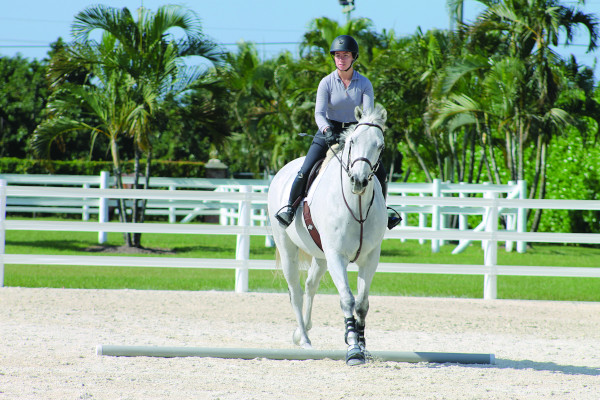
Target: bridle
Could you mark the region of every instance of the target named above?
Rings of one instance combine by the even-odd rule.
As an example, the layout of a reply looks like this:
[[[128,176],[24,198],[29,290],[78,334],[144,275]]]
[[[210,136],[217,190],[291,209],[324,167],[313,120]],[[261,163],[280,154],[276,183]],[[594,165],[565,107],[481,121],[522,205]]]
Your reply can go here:
[[[351,140],[348,152],[348,163],[347,161],[348,166],[346,170],[349,177],[350,175],[350,170],[356,162],[361,161],[366,162],[370,168],[370,172],[367,179],[370,181],[372,178],[375,172],[378,168],[381,161],[381,152],[378,159],[374,166],[373,166],[368,158],[364,157],[359,157],[355,159],[351,162],[352,141]],[[377,124],[365,122],[357,124],[357,127],[361,125],[375,127],[379,129],[383,132],[383,128]]]
[[[360,255],[363,241],[364,223],[367,219],[373,203],[375,195],[373,194],[365,216],[363,219],[362,208],[362,196],[359,196],[359,218],[357,218],[347,201],[344,191],[342,175],[342,171],[345,170],[349,178],[350,176],[350,170],[356,162],[361,161],[366,162],[370,168],[370,172],[368,176],[368,180],[371,180],[381,161],[381,152],[378,159],[374,166],[368,158],[364,157],[358,157],[351,161],[351,151],[352,141],[350,141],[350,145],[348,149],[348,160],[345,166],[341,158],[335,151],[334,154],[340,163],[340,180],[342,195],[345,204],[353,219],[360,224],[360,236],[359,247],[355,256],[351,262],[355,262]],[[355,131],[360,125],[375,127],[379,129],[383,132],[383,127],[377,124],[366,122],[356,124]]]
[[[348,152],[347,162],[345,164],[335,151],[334,154],[340,163],[341,168],[346,171],[347,174],[350,178],[350,171],[356,162],[361,161],[366,162],[369,166],[371,171],[368,176],[368,180],[371,180],[381,161],[381,153],[378,159],[374,166],[368,158],[364,157],[359,157],[351,161],[352,140],[349,147]],[[368,122],[363,122],[356,125],[355,130],[359,126],[368,126],[375,127],[379,129],[383,132],[383,127],[377,124]]]

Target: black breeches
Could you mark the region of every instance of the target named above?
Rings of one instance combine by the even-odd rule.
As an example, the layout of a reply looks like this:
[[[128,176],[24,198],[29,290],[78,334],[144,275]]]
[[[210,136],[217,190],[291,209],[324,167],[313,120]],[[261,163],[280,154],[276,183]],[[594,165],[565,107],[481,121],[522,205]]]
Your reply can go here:
[[[324,136],[321,132],[317,132],[313,140],[305,158],[303,164],[300,169],[300,173],[305,176],[308,177],[313,167],[317,161],[325,157],[328,150],[328,148],[325,142]]]

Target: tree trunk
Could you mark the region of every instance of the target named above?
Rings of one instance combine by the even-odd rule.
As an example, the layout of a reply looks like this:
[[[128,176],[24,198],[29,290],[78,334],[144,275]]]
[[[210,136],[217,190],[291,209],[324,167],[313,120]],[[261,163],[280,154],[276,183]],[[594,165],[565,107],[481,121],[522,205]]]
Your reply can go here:
[[[492,139],[492,135],[489,129],[487,129],[488,145],[489,158],[490,158],[492,170],[493,171],[496,184],[501,184],[501,181],[500,177],[497,163],[495,159],[494,148]],[[486,129],[488,127],[487,123],[486,125]]]
[[[524,128],[524,124],[521,123],[519,127],[519,138],[517,160],[518,158],[517,180],[524,180],[524,160],[523,151],[525,136]]]
[[[544,138],[544,134],[540,133],[537,138],[536,154],[535,165],[535,169],[534,176],[529,192],[528,198],[532,199],[536,197],[538,189],[540,186],[540,182],[542,178],[543,171],[545,171],[545,166],[542,165],[545,159]],[[532,211],[531,209],[527,209],[526,219],[529,220]],[[538,217],[536,213],[536,217],[541,218],[541,214]]]
[[[541,169],[540,190],[539,199],[544,199],[546,191],[546,169],[547,165],[546,161],[547,157],[547,151],[548,145],[545,139],[542,141],[541,160]],[[534,218],[532,225],[531,231],[536,232],[538,231],[541,220],[542,213],[543,209],[537,209],[535,213]]]
[[[473,183],[474,173],[476,161],[476,149],[475,151],[476,139],[477,135],[473,132],[471,132],[469,136],[470,136],[470,160],[469,173],[467,181],[469,183]]]
[[[432,138],[433,142],[433,146],[436,158],[436,160],[441,180],[445,182],[445,177],[444,164],[442,160],[441,154],[439,150],[439,145],[436,137],[430,130],[428,125],[425,125],[426,135],[427,135]]]
[[[425,174],[427,179],[429,183],[433,182],[433,180],[430,173],[428,168],[427,165],[418,151],[418,150],[415,143],[414,143],[410,137],[409,133],[406,129],[404,132],[408,146],[412,153],[414,155]]]
[[[506,154],[506,163],[510,173],[511,178],[512,177],[514,173],[512,158],[512,141],[510,133],[508,129],[504,129],[505,140]]]
[[[493,181],[492,168],[490,161],[487,156],[488,146],[492,145],[487,143],[492,141],[489,138],[486,142],[486,136],[480,128],[479,122],[477,124],[479,137],[482,149],[482,160],[485,164],[489,182]],[[487,124],[488,123],[484,122],[484,129],[487,133],[487,137],[490,138],[489,131],[487,128]],[[493,153],[490,151],[491,155]]]
[[[137,190],[139,189],[140,165],[140,151],[139,147],[135,145],[134,173],[134,183],[133,188]],[[133,223],[139,223],[139,204],[140,200],[136,198],[133,199],[132,220]],[[132,247],[142,248],[140,242],[141,236],[139,232],[131,233],[133,239],[132,242]]]
[[[138,223],[145,223],[145,213],[147,202],[146,198],[142,200],[136,200],[136,208],[135,212]],[[147,155],[146,162],[144,177],[144,183],[142,188],[145,190],[149,188],[149,183],[150,177],[152,154],[151,150],[149,150]],[[137,232],[133,234],[133,242],[135,247],[142,247],[141,242],[142,232]],[[137,165],[135,169],[139,171],[139,157],[136,153],[137,162],[138,166]],[[138,181],[138,174],[136,174],[136,189],[139,188]]]
[[[113,169],[117,182],[117,189],[123,189],[122,174],[118,145],[115,138],[111,138],[111,153],[113,161]],[[118,201],[119,218],[120,222],[125,223],[127,222],[125,201],[121,197]],[[129,233],[123,233],[125,243],[129,247],[131,247],[131,237]]]

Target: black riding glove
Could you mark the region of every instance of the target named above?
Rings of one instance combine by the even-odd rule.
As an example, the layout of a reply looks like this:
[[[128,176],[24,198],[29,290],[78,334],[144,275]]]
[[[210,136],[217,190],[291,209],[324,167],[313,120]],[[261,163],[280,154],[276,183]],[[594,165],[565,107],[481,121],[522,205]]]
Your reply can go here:
[[[327,128],[324,133],[323,131],[325,137],[325,141],[328,146],[329,147],[333,146],[333,145],[338,143],[338,139],[337,135],[334,134],[331,128]]]

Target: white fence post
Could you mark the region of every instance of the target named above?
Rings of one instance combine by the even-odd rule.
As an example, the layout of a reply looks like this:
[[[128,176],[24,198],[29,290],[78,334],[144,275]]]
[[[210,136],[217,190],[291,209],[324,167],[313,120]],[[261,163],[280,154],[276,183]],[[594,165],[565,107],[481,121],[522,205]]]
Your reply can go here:
[[[517,208],[517,233],[523,233],[527,231],[527,213],[525,208]],[[527,187],[526,181],[520,179],[517,183],[519,190],[519,199],[526,199],[527,197],[526,191]],[[517,253],[526,253],[527,242],[523,241],[517,241]]]
[[[459,231],[464,231],[468,230],[468,216],[464,214],[459,214],[458,219],[458,227]],[[458,247],[465,246],[465,247],[468,245],[469,241],[460,238],[459,242]],[[467,194],[463,192],[459,192],[459,198],[467,198]],[[460,181],[460,185],[465,185],[465,183]]]
[[[169,215],[168,217],[169,223],[175,223],[177,222],[176,217],[176,208],[174,207],[169,207]],[[176,186],[174,185],[170,185],[169,188],[170,191],[174,191],[176,190]],[[169,200],[169,202],[173,202],[173,200]]]
[[[98,209],[99,218],[99,222],[104,223],[108,222],[108,216],[109,212],[108,207],[108,198],[101,197],[98,204],[99,210]],[[107,189],[109,186],[109,173],[106,171],[101,171],[100,178],[100,189]],[[104,244],[107,240],[107,233],[102,231],[98,232],[98,240],[99,244]]]
[[[419,223],[419,228],[422,229],[426,228],[427,224],[427,217],[426,213],[422,212],[421,211],[418,215]],[[422,238],[417,239],[421,245],[425,244],[426,240]],[[419,197],[425,197],[423,193],[419,193]]]
[[[516,231],[516,219],[515,214],[511,213],[506,215],[506,231]],[[513,252],[514,242],[507,240],[505,243],[505,250],[508,252]],[[516,185],[514,181],[508,181],[508,185],[511,187],[515,187],[515,191],[519,189]],[[510,198],[514,191],[509,193],[506,198]]]
[[[484,264],[490,271],[484,275],[484,299],[488,300],[497,298],[497,276],[496,272],[497,262],[497,250],[498,246],[497,242],[494,238],[494,234],[498,231],[498,207],[495,201],[493,203],[487,210],[486,217],[485,231],[492,234],[492,239],[484,241]],[[485,198],[496,200],[499,194],[491,191],[485,192]]]
[[[441,217],[440,210],[440,206],[435,204],[432,208],[432,230],[436,232],[440,230],[440,221]],[[432,196],[437,198],[441,197],[441,179],[433,179],[433,185]],[[439,252],[440,243],[440,239],[432,239],[431,245],[432,247],[432,252],[435,253]]]
[[[84,221],[88,221],[90,217],[89,206],[88,204],[84,204],[82,208],[82,218]],[[88,189],[90,188],[90,184],[88,183],[83,184],[83,186],[84,189]],[[84,198],[83,200],[87,203],[88,198]]]
[[[6,208],[7,200],[6,189],[7,181],[0,178],[0,287],[4,287],[4,260],[3,256],[5,253],[5,230]]]
[[[240,260],[244,261],[244,266],[241,268],[236,268],[235,287],[235,292],[239,293],[248,291],[248,266],[250,243],[250,236],[248,232],[245,232],[237,235],[236,255],[236,260]],[[239,207],[238,226],[245,227],[250,227],[250,221],[252,204],[250,199],[247,196],[242,202],[241,200]],[[245,185],[240,187],[240,192],[245,193],[252,193],[251,186]]]

